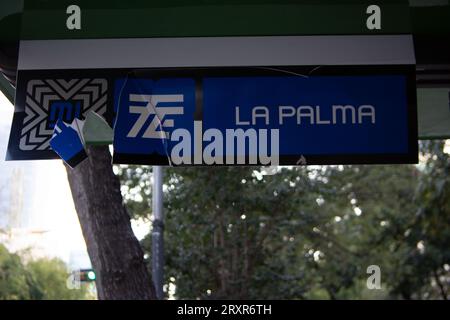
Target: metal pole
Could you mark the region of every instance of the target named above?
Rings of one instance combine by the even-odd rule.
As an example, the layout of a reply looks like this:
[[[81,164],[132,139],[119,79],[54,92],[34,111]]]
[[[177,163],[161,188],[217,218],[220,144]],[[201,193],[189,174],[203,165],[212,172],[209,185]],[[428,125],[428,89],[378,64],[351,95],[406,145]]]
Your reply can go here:
[[[152,197],[153,217],[152,244],[152,273],[157,299],[163,299],[163,292],[164,274],[163,270],[164,266],[164,248],[163,233],[164,227],[163,204],[163,168],[160,166],[153,166],[153,184]]]

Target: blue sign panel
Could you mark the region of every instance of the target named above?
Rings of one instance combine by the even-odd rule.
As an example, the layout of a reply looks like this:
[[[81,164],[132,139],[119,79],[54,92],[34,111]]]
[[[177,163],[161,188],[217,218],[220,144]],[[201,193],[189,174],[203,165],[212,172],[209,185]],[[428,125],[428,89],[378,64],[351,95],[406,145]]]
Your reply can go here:
[[[116,114],[114,144],[114,161],[118,163],[133,163],[187,165],[242,165],[255,164],[270,165],[370,163],[413,163],[417,161],[417,131],[415,101],[408,89],[408,77],[404,75],[340,76],[260,76],[161,78],[155,79],[125,78],[116,80],[114,96]]]
[[[118,140],[113,144],[120,154],[160,155],[168,155],[174,144],[170,139],[170,133],[176,128],[184,128],[192,132],[194,125],[195,99],[195,81],[191,79],[164,79],[158,80],[118,79],[115,84],[115,100],[116,121],[114,126],[115,134],[114,139]]]
[[[14,116],[8,145],[7,160],[24,160],[53,159],[61,157],[66,160],[68,156],[78,155],[75,162],[83,158],[78,145],[70,143],[73,133],[62,124],[60,128],[63,132],[51,143],[58,123],[72,123],[75,119],[83,120],[90,112],[94,112],[105,119],[111,124],[114,116],[112,108],[112,85],[109,85],[116,76],[99,77],[99,71],[77,71],[21,70],[18,74]]]
[[[404,77],[399,76],[385,77],[323,77],[301,78],[297,77],[279,78],[232,78],[204,79],[204,129],[215,128],[222,130],[236,127],[261,129],[265,128],[280,129],[280,154],[288,155],[299,154],[318,155],[322,154],[395,153],[408,153],[408,143],[407,102]],[[259,113],[267,112],[268,116],[251,119],[256,107],[260,107]],[[237,108],[241,125],[235,121],[237,112]]]

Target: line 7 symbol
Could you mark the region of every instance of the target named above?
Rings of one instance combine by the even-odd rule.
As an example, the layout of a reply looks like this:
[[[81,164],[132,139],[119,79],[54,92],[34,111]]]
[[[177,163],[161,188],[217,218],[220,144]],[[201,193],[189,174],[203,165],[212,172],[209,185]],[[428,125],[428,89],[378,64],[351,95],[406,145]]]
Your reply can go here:
[[[129,113],[134,114],[139,114],[139,117],[127,135],[128,138],[136,138],[141,130],[142,130],[150,115],[155,115],[149,126],[146,129],[141,138],[156,139],[169,139],[169,133],[162,130],[157,130],[158,126],[162,129],[165,127],[174,127],[174,120],[170,119],[163,121],[164,117],[167,115],[183,115],[183,107],[158,107],[158,103],[172,103],[176,104],[183,103],[184,101],[183,95],[173,95],[169,94],[163,95],[151,95],[129,94],[130,102],[147,102],[146,106],[140,106],[130,105],[129,109]]]

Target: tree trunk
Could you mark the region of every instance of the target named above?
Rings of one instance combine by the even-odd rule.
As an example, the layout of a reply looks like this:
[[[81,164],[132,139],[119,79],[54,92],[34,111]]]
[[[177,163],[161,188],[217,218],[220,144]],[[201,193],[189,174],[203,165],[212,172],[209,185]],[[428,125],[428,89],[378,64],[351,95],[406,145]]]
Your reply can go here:
[[[143,252],[138,241],[134,235],[131,226],[130,217],[122,201],[119,179],[114,175],[111,164],[111,157],[107,146],[87,147],[88,158],[74,169],[67,167],[67,174],[76,209],[91,261],[97,276],[96,283],[99,299],[115,300],[122,299],[155,299],[156,297],[151,277],[144,263]]]

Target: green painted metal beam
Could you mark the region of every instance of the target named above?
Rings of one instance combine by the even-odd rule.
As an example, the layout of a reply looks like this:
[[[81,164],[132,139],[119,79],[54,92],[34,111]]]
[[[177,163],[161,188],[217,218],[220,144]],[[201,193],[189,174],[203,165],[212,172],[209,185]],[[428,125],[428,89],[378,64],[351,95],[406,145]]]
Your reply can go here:
[[[418,100],[418,114],[419,138],[424,140],[431,139],[450,139],[450,86],[446,88],[419,88],[417,96]]]
[[[116,1],[112,0],[83,0],[75,2],[82,8],[82,30],[72,31],[64,27],[67,18],[66,9],[74,1],[58,0],[24,0],[22,39],[113,38],[126,37],[224,36],[255,35],[350,34],[397,34],[413,32],[418,35],[450,35],[450,2],[445,0],[410,0],[415,6],[409,6],[409,2],[404,0],[392,1],[376,1],[382,8],[383,29],[379,31],[368,30],[365,25],[366,9],[374,1],[356,0],[324,0],[320,1],[304,0],[145,0]],[[4,22],[6,16],[21,12],[23,1],[13,0],[2,0],[0,4],[0,40],[5,39],[16,40],[20,37],[18,27],[18,17],[13,21]]]
[[[22,35],[22,39],[59,39],[82,38],[123,38],[213,36],[262,36],[285,35],[318,35],[361,34],[400,34],[411,33],[408,6],[395,4],[383,6],[383,28],[379,31],[368,30],[366,26],[366,5],[349,5],[335,4],[323,5],[275,4],[248,5],[244,4],[236,5],[223,4],[217,5],[164,6],[142,9],[137,8],[123,9],[82,9],[82,29],[74,31],[65,28],[67,14],[62,10],[36,10],[24,11]]]
[[[0,74],[0,90],[13,105],[14,103],[15,90],[14,87],[3,77],[4,76]]]

